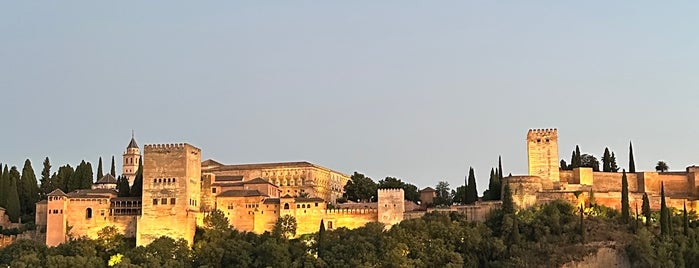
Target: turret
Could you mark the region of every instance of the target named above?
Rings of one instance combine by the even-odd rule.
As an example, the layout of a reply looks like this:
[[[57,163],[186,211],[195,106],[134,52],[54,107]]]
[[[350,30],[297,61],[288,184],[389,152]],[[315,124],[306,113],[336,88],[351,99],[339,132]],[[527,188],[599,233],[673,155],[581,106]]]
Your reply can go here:
[[[135,140],[133,133],[132,132],[132,137],[123,155],[123,167],[122,172],[123,176],[127,177],[130,185],[132,185],[135,178],[136,173],[138,169],[140,158],[140,151],[138,146]]]

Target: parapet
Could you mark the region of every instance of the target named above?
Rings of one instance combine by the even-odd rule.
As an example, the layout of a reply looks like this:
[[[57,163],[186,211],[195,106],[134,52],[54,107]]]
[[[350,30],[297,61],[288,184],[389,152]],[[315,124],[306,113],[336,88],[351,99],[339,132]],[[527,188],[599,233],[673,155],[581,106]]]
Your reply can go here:
[[[336,214],[345,215],[352,215],[371,214],[377,214],[379,210],[375,209],[326,209],[326,215],[332,215]]]
[[[170,144],[148,144],[144,145],[144,150],[155,151],[176,150],[184,150],[187,148],[193,149],[197,151],[197,152],[201,152],[201,149],[198,148],[187,143],[172,143]]]
[[[543,137],[545,136],[553,138],[557,138],[557,129],[555,128],[548,128],[544,129],[529,129],[528,131],[527,138],[530,139],[533,137]]]

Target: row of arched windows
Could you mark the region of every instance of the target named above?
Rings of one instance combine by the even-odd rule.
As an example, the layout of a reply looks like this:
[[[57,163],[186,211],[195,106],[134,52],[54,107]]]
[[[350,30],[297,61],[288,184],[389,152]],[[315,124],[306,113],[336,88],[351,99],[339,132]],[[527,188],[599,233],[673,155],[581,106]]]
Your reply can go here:
[[[176,179],[174,178],[154,178],[153,181],[153,183],[175,183],[176,181]]]

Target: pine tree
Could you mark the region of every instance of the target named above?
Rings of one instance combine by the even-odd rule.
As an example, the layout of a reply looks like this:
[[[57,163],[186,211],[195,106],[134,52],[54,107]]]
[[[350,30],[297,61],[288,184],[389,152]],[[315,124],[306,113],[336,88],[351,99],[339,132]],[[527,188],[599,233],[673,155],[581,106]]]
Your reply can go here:
[[[8,166],[6,165],[5,165],[2,173],[2,177],[0,177],[0,206],[4,208],[7,208],[7,200],[8,190],[10,186],[10,182]]]
[[[128,178],[124,176],[119,176],[117,180],[117,186],[118,196],[121,197],[126,197],[130,196],[130,188]]]
[[[9,186],[7,190],[7,203],[6,208],[7,214],[11,221],[17,223],[21,212],[19,196],[18,191],[18,182],[20,178],[20,174],[15,165],[9,170]]]
[[[650,206],[648,195],[645,192],[643,196],[642,207],[642,214],[643,214],[645,218],[645,222],[646,226],[650,226],[651,224],[651,214],[652,212]]]
[[[18,187],[18,191],[20,203],[20,213],[23,215],[33,215],[35,211],[35,205],[39,200],[39,189],[35,174],[29,159],[26,159],[22,172]]]
[[[630,141],[629,152],[629,172],[631,173],[635,173],[636,171],[635,167],[635,163],[633,153],[632,143]]]
[[[610,171],[613,172],[618,172],[619,168],[616,160],[615,153],[613,152],[611,153],[610,162]]]
[[[99,158],[97,171],[97,175],[96,179],[98,180],[102,178],[104,174],[103,173],[103,166],[102,159],[100,156]]]
[[[611,172],[611,156],[608,148],[605,148],[604,153],[602,158],[603,166],[603,172]]]
[[[514,204],[511,193],[510,189],[509,184],[505,184],[503,188],[502,203],[502,209],[503,213],[507,215],[514,214],[515,210],[514,208]]]
[[[130,192],[130,196],[139,197],[142,195],[143,179],[143,173],[142,156],[139,160],[139,164],[135,177],[133,184],[131,187]]]
[[[683,214],[683,234],[686,236],[688,236],[689,224],[688,215],[686,206],[686,202],[684,203]]]
[[[48,157],[47,156],[43,162],[43,166],[41,174],[40,185],[40,198],[41,200],[46,199],[48,193],[49,193],[55,189],[56,188],[52,188],[51,175],[50,171],[51,167],[50,161]]]
[[[625,171],[626,170],[623,170],[622,179],[621,200],[621,217],[622,223],[628,223],[629,221],[630,214],[629,201],[628,184],[627,177]]]
[[[470,167],[469,170],[467,190],[469,199],[465,201],[468,204],[472,204],[478,201],[478,195],[476,185],[476,179],[474,173],[474,171],[472,167]]]
[[[661,235],[666,237],[669,233],[669,225],[668,218],[669,220],[669,215],[668,209],[666,205],[664,189],[664,183],[661,182],[661,198],[660,219]]]
[[[112,176],[116,178],[115,164],[114,157],[113,155],[111,161],[111,166],[110,173]]]

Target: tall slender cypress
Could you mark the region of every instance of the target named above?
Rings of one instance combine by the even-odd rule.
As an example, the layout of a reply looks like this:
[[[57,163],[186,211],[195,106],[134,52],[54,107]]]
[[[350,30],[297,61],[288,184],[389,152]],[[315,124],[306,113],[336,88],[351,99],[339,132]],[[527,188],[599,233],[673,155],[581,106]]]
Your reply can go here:
[[[104,174],[103,173],[103,167],[102,158],[100,155],[99,159],[97,171],[97,175],[96,179],[98,180],[102,178]]]
[[[6,208],[7,206],[7,200],[8,190],[10,185],[9,180],[9,172],[8,167],[9,166],[5,165],[2,173],[2,177],[0,177],[0,207]]]
[[[20,203],[18,191],[18,182],[20,178],[20,174],[15,165],[10,169],[9,176],[9,186],[7,190],[7,203],[6,208],[7,214],[12,222],[18,222],[21,211],[20,210]]]
[[[621,219],[623,223],[628,223],[630,214],[629,202],[628,183],[626,174],[625,170],[623,170],[622,179],[621,200]]]
[[[642,211],[643,215],[645,218],[645,224],[646,226],[650,226],[651,224],[651,214],[652,212],[650,206],[648,195],[645,193],[644,192],[642,206]]]
[[[130,192],[130,196],[135,196],[133,197],[139,196],[139,198],[142,194],[143,180],[143,173],[142,156],[139,160],[139,164],[134,180],[133,184],[131,187]]]
[[[476,185],[476,180],[473,168],[471,167],[470,166],[469,170],[467,191],[470,193],[467,196],[471,199],[467,200],[466,199],[467,204],[472,204],[478,201],[478,195]]]
[[[118,196],[121,197],[126,197],[130,196],[130,189],[129,182],[127,178],[123,176],[119,176],[117,180],[117,188]]]
[[[683,213],[683,234],[686,236],[688,236],[689,224],[688,215],[686,205],[686,201],[684,202]]]
[[[613,152],[611,152],[610,163],[610,171],[613,172],[618,172],[619,168],[616,160],[615,153]]]
[[[602,158],[603,166],[603,172],[611,172],[611,156],[608,148],[605,147],[604,153]]]
[[[510,189],[509,184],[505,184],[502,193],[503,193],[502,198],[502,207],[503,213],[507,215],[512,214],[516,213],[515,212],[514,204]]]
[[[111,166],[110,173],[112,176],[116,178],[115,164],[114,157],[113,155],[111,161]]]
[[[576,156],[576,160],[575,167],[579,167],[578,168],[582,166],[582,162],[581,153],[578,145],[576,145],[575,152]]]
[[[666,237],[669,233],[669,215],[668,209],[666,205],[664,188],[664,184],[665,183],[661,182],[661,198],[660,219],[660,223],[661,235]]]
[[[35,212],[35,205],[39,200],[39,189],[35,174],[29,159],[26,159],[22,172],[18,187],[18,191],[20,203],[20,211],[22,215],[33,215]]]
[[[633,149],[632,144],[630,141],[629,152],[629,172],[631,173],[635,173],[636,171],[635,167],[635,163],[633,153]]]
[[[51,176],[50,172],[51,166],[50,161],[48,157],[47,156],[43,162],[43,167],[41,172],[40,187],[40,199],[46,199],[46,195],[52,191],[52,187]]]

